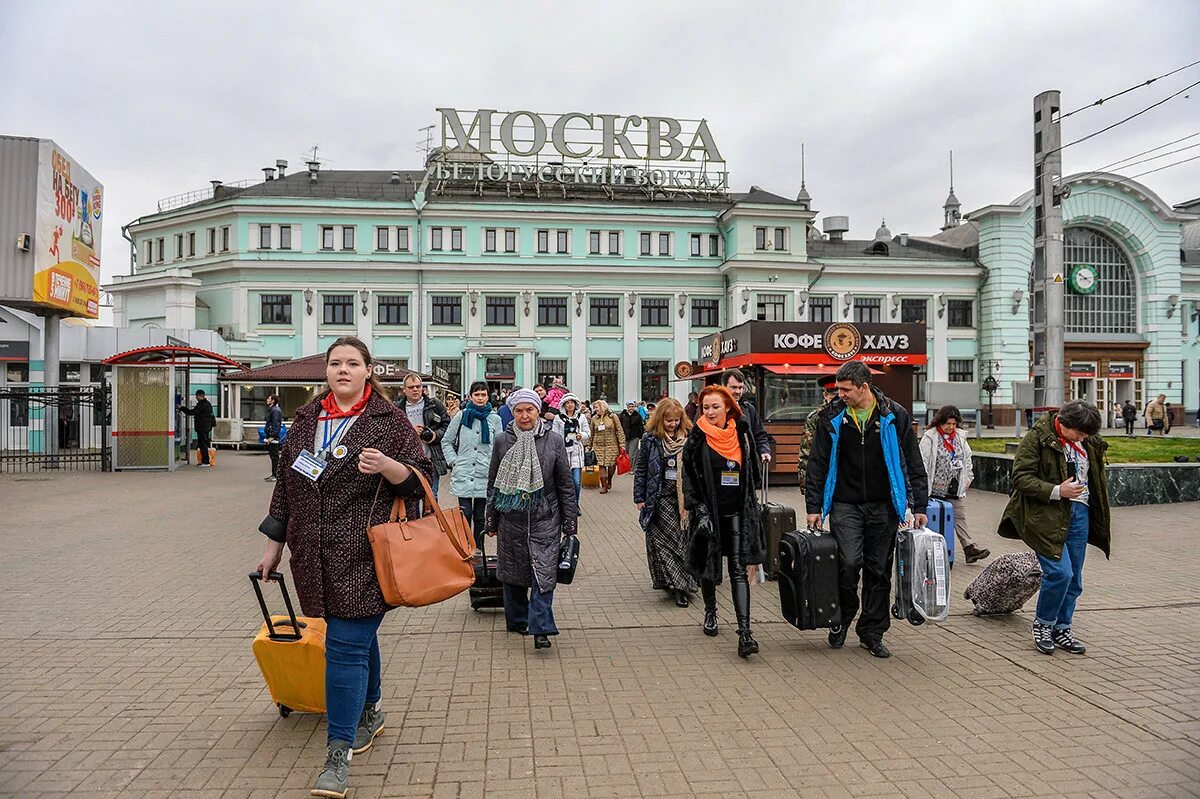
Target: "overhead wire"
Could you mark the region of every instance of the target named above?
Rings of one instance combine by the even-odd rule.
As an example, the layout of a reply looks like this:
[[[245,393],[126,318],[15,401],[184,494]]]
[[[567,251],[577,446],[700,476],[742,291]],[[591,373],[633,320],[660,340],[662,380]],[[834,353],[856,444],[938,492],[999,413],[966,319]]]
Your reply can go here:
[[[1159,172],[1194,161],[1200,160],[1200,155],[1194,156],[1164,165],[1129,176],[1124,176],[1112,182],[1117,185],[1125,184],[1135,179],[1151,174]],[[1101,186],[1078,192],[1072,192],[1068,197],[1072,199],[1088,194],[1098,192],[1108,186]]]
[[[1120,169],[1128,169],[1132,167],[1185,151],[1200,147],[1200,142],[1189,145],[1161,153],[1157,155],[1123,164]],[[1106,171],[1109,167],[1105,166],[1096,171]]]
[[[1140,83],[1136,84],[1116,93],[1100,99],[1060,116],[1060,120],[1064,119],[1087,109],[1099,106],[1108,101],[1149,85],[1160,79],[1168,77],[1177,73],[1195,66],[1200,65],[1200,59],[1191,63]]]
[[[1124,124],[1177,97],[1190,89],[1200,85],[1200,79],[1168,96],[1142,109],[1119,121],[1072,141],[1046,153],[1046,157],[1074,145],[1091,139]]]
[[[1097,171],[1103,171],[1144,155],[1195,137],[1200,135],[1199,131],[1160,145],[1159,145],[1099,167]]]

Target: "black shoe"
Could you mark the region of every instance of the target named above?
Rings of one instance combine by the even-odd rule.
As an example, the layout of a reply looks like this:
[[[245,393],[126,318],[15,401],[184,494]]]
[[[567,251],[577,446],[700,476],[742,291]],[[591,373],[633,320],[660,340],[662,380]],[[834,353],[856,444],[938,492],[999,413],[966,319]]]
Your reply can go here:
[[[1047,655],[1053,655],[1056,648],[1053,633],[1053,628],[1049,625],[1044,625],[1035,621],[1032,626],[1032,634],[1035,645],[1040,652]]]
[[[506,628],[508,632],[523,635],[528,635],[528,629],[527,625],[522,625],[517,627],[512,627]]]
[[[552,645],[547,635],[534,635],[534,648],[539,649],[550,648]]]
[[[682,608],[686,608],[690,606],[690,602],[687,592],[680,590],[673,591],[675,606]]]
[[[750,654],[755,654],[759,652],[759,646],[749,630],[739,633],[738,651],[738,656],[742,658],[748,658]]]
[[[986,549],[981,549],[974,545],[972,545],[964,548],[964,553],[967,564],[972,564],[980,560],[990,557],[990,550]]]
[[[703,626],[703,631],[706,636],[713,637],[718,635],[717,613],[715,609],[705,611]]]
[[[842,648],[845,642],[847,635],[847,630],[839,625],[831,628],[828,637],[828,642],[830,647],[836,649]]]
[[[879,658],[889,658],[891,655],[890,651],[881,639],[869,641],[865,640],[860,641],[860,646],[868,650],[872,656]]]
[[[1072,654],[1082,655],[1086,652],[1087,648],[1084,644],[1073,637],[1072,630],[1069,628],[1054,629],[1052,635],[1053,644],[1058,648],[1062,649]]]

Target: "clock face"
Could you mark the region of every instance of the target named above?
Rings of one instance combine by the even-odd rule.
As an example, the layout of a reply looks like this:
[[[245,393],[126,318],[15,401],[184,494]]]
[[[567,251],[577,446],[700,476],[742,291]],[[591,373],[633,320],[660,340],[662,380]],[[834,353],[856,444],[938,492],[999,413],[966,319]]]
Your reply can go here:
[[[1095,267],[1087,264],[1082,264],[1075,267],[1072,271],[1070,276],[1072,288],[1078,293],[1083,294],[1088,294],[1092,293],[1097,289],[1098,277]]]

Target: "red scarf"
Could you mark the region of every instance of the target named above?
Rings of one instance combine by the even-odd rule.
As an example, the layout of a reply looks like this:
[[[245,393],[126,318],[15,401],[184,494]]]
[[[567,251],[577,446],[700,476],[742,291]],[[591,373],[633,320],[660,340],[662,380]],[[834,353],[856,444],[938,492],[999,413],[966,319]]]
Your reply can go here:
[[[942,441],[943,446],[951,455],[955,455],[956,448],[955,446],[956,432],[948,436],[943,433],[939,427],[938,433]]]
[[[361,415],[362,412],[370,398],[372,391],[370,383],[364,385],[364,391],[360,400],[347,411],[341,411],[331,390],[321,401],[322,417],[332,419],[349,417]]]
[[[1062,432],[1061,424],[1056,416],[1054,421],[1056,434],[1065,452],[1068,447],[1074,450],[1081,457],[1086,458],[1087,454],[1083,448],[1074,442],[1066,439]]]

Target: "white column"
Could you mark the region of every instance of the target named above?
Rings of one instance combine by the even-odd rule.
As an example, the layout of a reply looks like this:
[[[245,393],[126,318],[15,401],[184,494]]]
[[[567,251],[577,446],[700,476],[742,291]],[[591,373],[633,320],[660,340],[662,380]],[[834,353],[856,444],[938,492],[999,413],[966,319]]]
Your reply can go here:
[[[589,367],[587,356],[586,327],[586,319],[581,315],[576,316],[576,308],[575,299],[573,295],[568,300],[568,316],[570,327],[570,351],[569,370],[570,380],[568,387],[584,400],[590,400]]]
[[[633,294],[627,292],[623,296],[621,312],[624,316],[623,335],[622,375],[618,393],[618,400],[621,406],[630,399],[641,399],[640,372],[640,363],[637,352],[637,334],[640,321],[638,305],[638,300],[634,297],[633,316],[629,316],[629,304]]]
[[[948,380],[948,356],[946,311],[940,304],[943,295],[934,295],[932,311],[933,335],[933,348],[928,369],[929,379],[933,381],[944,382]]]
[[[233,317],[232,321],[235,328],[245,333],[252,329],[252,321],[250,318],[248,306],[248,290],[243,286],[238,286],[234,291],[232,299],[233,301]]]
[[[674,315],[673,338],[674,357],[668,375],[669,380],[674,379],[674,363],[690,360],[688,334],[690,318],[690,301],[685,294],[681,294],[684,299],[683,314],[679,313],[679,296],[674,301],[675,306],[671,310]],[[687,396],[693,384],[689,381],[680,381],[669,383],[672,397],[686,404]]]

